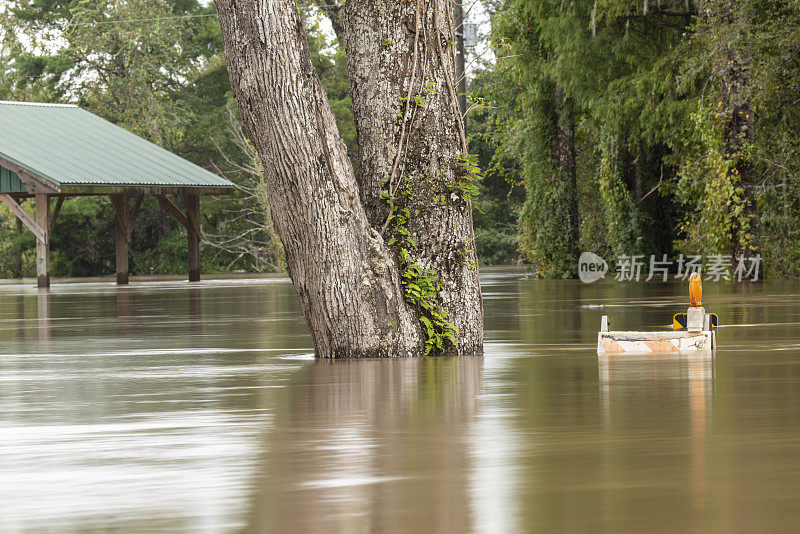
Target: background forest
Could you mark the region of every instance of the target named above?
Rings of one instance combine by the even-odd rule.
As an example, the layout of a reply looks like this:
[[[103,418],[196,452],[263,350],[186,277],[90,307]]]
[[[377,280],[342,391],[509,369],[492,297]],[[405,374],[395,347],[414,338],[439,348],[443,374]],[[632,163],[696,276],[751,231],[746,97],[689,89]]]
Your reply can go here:
[[[489,53],[473,55],[469,76],[467,125],[470,149],[479,160],[484,173],[474,212],[478,254],[484,264],[525,262],[538,277],[575,277],[579,252],[593,251],[610,260],[623,255],[645,255],[762,256],[765,276],[796,277],[800,271],[800,0],[752,0],[485,0],[482,5],[490,18]],[[203,201],[203,272],[259,272],[283,270],[282,252],[270,219],[260,165],[242,130],[229,85],[214,7],[192,0],[6,0],[0,3],[0,100],[72,102],[237,183],[236,195]],[[55,276],[109,275],[114,271],[113,212],[107,197],[65,201],[52,241],[52,269]],[[355,165],[359,151],[350,106],[344,53],[332,33],[321,30],[322,17],[337,15],[302,1],[311,53]],[[148,199],[142,208],[131,242],[132,274],[185,272],[185,238],[182,228]],[[0,206],[0,277],[32,276],[34,269],[34,237]]]

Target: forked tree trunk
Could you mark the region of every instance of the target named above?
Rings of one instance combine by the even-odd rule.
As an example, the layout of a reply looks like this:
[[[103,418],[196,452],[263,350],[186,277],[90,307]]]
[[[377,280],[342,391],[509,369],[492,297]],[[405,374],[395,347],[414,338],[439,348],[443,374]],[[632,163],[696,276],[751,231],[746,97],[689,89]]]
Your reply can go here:
[[[232,88],[240,107],[245,128],[264,165],[274,220],[286,252],[288,268],[314,341],[317,357],[421,356],[426,337],[419,320],[420,308],[407,302],[395,251],[385,244],[374,218],[372,224],[360,200],[358,185],[323,89],[311,62],[305,34],[294,0],[216,0]],[[425,239],[434,243],[420,258],[420,263],[433,266],[438,262],[427,259],[441,255],[444,264],[457,253],[452,243],[466,235],[463,226],[469,215],[468,206],[448,213],[449,199],[434,217],[421,218],[414,228],[422,248]],[[480,352],[481,319],[472,303],[465,314],[474,322],[459,332],[459,349],[444,347],[443,352]],[[449,312],[459,290],[453,287],[449,269],[441,278],[443,299]],[[477,310],[480,306],[476,267],[472,267],[470,294],[478,296]],[[359,132],[362,146],[372,133]],[[440,139],[434,138],[430,150],[436,147]],[[451,131],[442,137],[458,136]]]
[[[420,328],[404,301],[397,269],[380,237],[371,229],[359,200],[357,183],[324,91],[311,62],[304,29],[293,0],[218,0],[216,4],[219,15],[232,88],[239,104],[245,128],[263,163],[274,219],[286,254],[288,268],[314,341],[316,354],[321,357],[358,357],[418,354],[422,342]]]

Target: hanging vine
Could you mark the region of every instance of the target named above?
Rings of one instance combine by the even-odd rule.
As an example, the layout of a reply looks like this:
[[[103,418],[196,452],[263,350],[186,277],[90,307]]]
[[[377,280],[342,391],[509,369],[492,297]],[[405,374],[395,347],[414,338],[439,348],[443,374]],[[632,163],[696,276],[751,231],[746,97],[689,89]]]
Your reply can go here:
[[[425,354],[444,351],[448,345],[457,348],[457,329],[443,309],[440,294],[442,289],[438,273],[433,269],[425,269],[413,252],[417,245],[409,229],[409,222],[423,211],[461,200],[466,203],[466,209],[470,209],[471,199],[476,192],[480,173],[475,161],[466,152],[466,140],[451,67],[456,62],[454,57],[447,59],[445,45],[452,45],[453,24],[447,6],[443,6],[442,0],[415,0],[413,11],[413,23],[408,24],[409,31],[413,27],[413,46],[406,89],[398,99],[398,113],[399,131],[390,172],[381,195],[389,210],[381,228],[381,234],[386,238],[398,261],[406,301],[416,309],[425,338]],[[416,141],[412,133],[414,121],[430,119],[429,99],[435,99],[438,94],[436,83],[429,81],[429,70],[438,67],[443,72],[447,106],[453,106],[449,111],[454,113],[462,153],[437,171],[430,171],[424,181],[409,179],[410,165],[419,165],[423,158],[418,145],[409,153],[409,146]],[[423,17],[432,17],[434,32],[430,33]],[[470,251],[469,244],[464,244],[464,256]]]

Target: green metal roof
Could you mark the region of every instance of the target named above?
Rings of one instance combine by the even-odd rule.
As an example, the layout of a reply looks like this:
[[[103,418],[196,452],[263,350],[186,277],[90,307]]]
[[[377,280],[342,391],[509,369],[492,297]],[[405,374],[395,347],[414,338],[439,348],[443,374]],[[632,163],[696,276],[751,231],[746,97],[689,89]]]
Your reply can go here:
[[[14,164],[55,185],[58,190],[74,192],[87,191],[103,187],[194,188],[228,189],[234,187],[232,183],[134,134],[74,105],[31,103],[0,101],[0,158],[9,161],[13,171]],[[1,186],[18,187],[18,176],[13,172],[0,173]]]

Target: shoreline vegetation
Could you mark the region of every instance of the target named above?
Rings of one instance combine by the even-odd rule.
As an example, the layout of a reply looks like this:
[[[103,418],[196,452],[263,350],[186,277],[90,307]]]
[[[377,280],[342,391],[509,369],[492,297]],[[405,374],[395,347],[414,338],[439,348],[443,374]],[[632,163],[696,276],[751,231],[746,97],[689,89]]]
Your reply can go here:
[[[791,1],[723,0],[642,2],[578,0],[568,10],[543,0],[483,1],[492,28],[475,52],[491,46],[495,58],[477,57],[469,73],[467,128],[469,150],[483,173],[472,199],[476,251],[480,265],[524,264],[533,277],[576,278],[580,252],[591,251],[610,261],[623,256],[700,255],[736,258],[761,255],[763,279],[800,277],[800,151],[800,4]],[[209,274],[283,272],[286,260],[271,215],[261,165],[243,130],[226,69],[215,6],[192,1],[144,0],[98,4],[68,0],[12,0],[0,12],[0,100],[72,102],[239,184],[236,195],[207,200],[202,207],[201,271]],[[113,209],[107,198],[83,198],[66,200],[52,238],[52,272],[54,277],[89,277],[114,273]],[[301,2],[312,62],[321,79],[349,157],[358,173],[359,155],[344,48],[326,29],[326,17],[338,25],[335,3]],[[131,241],[131,274],[182,275],[186,266],[185,236],[179,225],[165,217],[150,198],[144,204]],[[35,271],[34,237],[0,205],[0,278],[31,277]],[[22,208],[33,213],[30,200]]]

